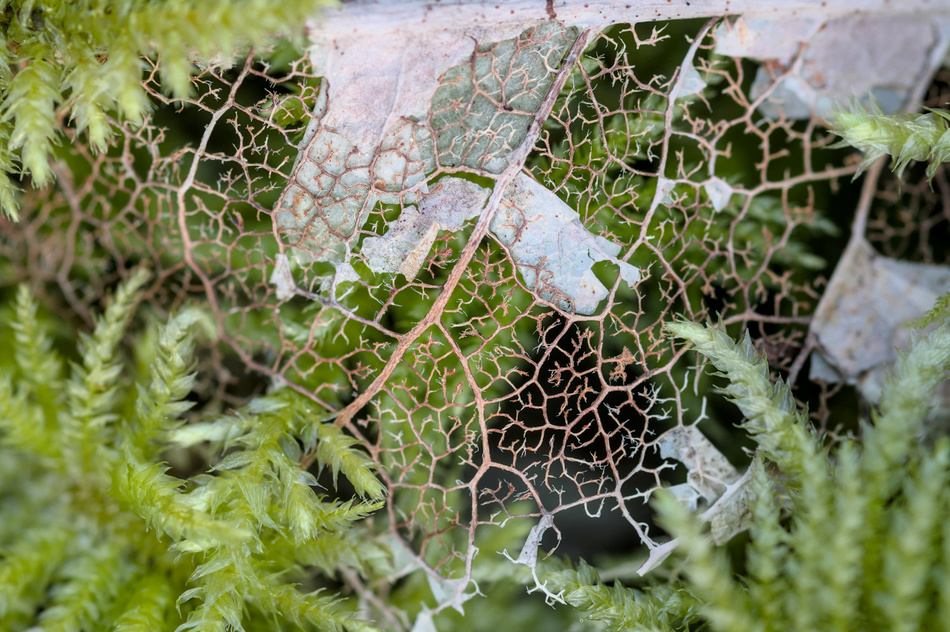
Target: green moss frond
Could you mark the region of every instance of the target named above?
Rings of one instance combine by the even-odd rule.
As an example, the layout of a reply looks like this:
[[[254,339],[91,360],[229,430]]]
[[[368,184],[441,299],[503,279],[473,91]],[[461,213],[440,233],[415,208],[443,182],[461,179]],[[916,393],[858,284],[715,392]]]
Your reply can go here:
[[[25,289],[20,290],[12,326],[0,333],[13,339],[15,370],[0,373],[0,478],[0,506],[5,518],[0,534],[0,628],[18,632],[32,625],[44,630],[237,630],[248,620],[254,630],[283,611],[284,620],[327,630],[370,630],[335,597],[303,593],[290,582],[314,566],[315,552],[346,540],[352,550],[362,550],[357,535],[370,539],[370,531],[351,528],[381,506],[383,500],[329,499],[318,494],[317,479],[301,468],[301,430],[309,426],[312,404],[287,391],[253,401],[240,412],[184,427],[181,415],[193,405],[188,401],[195,378],[192,366],[196,329],[206,318],[200,310],[184,310],[146,340],[148,364],[128,380],[138,383],[133,406],[121,393],[124,363],[118,349],[147,274],[141,271],[119,290],[92,334],[80,336],[81,364],[73,364],[71,378],[63,380],[62,367],[35,304]],[[188,479],[172,476],[160,457],[169,444],[184,450],[198,442],[210,442],[213,460]],[[337,471],[363,476],[370,469],[352,442],[337,436]],[[50,522],[51,532],[21,537],[24,525]],[[323,557],[329,573],[355,556]],[[27,478],[9,493],[3,487],[18,476]],[[183,611],[170,607],[176,599]]]
[[[899,487],[901,478],[894,476],[896,470],[901,471],[906,467],[908,458],[918,449],[918,440],[923,422],[932,405],[931,398],[935,388],[944,378],[946,369],[950,364],[950,332],[944,324],[923,340],[916,339],[910,352],[906,354],[900,354],[888,383],[889,387],[882,392],[878,408],[872,415],[874,422],[873,432],[865,432],[863,444],[862,476],[873,480],[875,485],[895,491]],[[882,499],[886,499],[889,494],[882,494]]]
[[[376,628],[359,619],[354,613],[341,610],[339,601],[322,595],[317,592],[306,594],[287,584],[283,584],[265,594],[261,602],[262,610],[282,613],[286,619],[301,627],[312,626],[324,632],[375,632]]]
[[[52,338],[50,330],[45,320],[41,320],[38,311],[38,306],[26,286],[20,285],[17,290],[15,317],[11,325],[14,332],[15,356],[20,372],[20,377],[33,386],[38,399],[55,395],[50,386],[59,384],[63,370],[63,360],[52,349]]]
[[[235,551],[221,548],[213,552],[205,563],[195,569],[189,581],[199,584],[198,586],[182,594],[178,601],[179,605],[195,598],[199,600],[197,607],[191,612],[186,621],[179,626],[176,631],[194,630],[198,632],[211,632],[243,629],[241,624],[245,613],[245,604],[243,595],[248,592],[251,583],[258,579],[251,566],[247,555],[235,555]]]
[[[69,441],[70,454],[82,475],[99,477],[103,486],[108,486],[107,468],[103,466],[115,460],[113,424],[118,418],[116,408],[121,396],[119,389],[123,364],[117,360],[117,348],[125,332],[141,290],[148,278],[148,271],[140,268],[116,293],[113,300],[102,317],[98,319],[92,337],[81,333],[79,347],[83,360],[82,365],[74,365],[67,389],[70,414],[66,434]]]
[[[12,629],[18,623],[30,619],[38,610],[53,576],[65,559],[67,543],[76,535],[65,526],[56,525],[25,533],[23,537],[4,550],[0,556],[0,629]]]
[[[688,558],[683,568],[698,597],[707,604],[702,611],[714,630],[828,631],[835,630],[922,630],[939,628],[950,592],[942,586],[947,578],[950,530],[944,528],[946,511],[950,508],[950,441],[941,438],[933,450],[924,449],[918,439],[935,388],[950,369],[950,332],[946,323],[924,339],[915,340],[910,351],[902,355],[883,390],[879,409],[873,413],[874,424],[864,427],[862,443],[843,443],[830,460],[819,466],[814,457],[824,459],[817,436],[802,435],[813,447],[802,451],[801,437],[786,430],[786,424],[767,425],[749,420],[762,455],[775,455],[785,477],[777,481],[759,461],[754,466],[751,488],[754,493],[745,578],[738,580],[726,555],[712,545],[698,520],[666,493],[656,500],[664,524],[679,540]],[[670,329],[677,335],[693,341],[734,383],[726,390],[747,414],[762,409],[748,406],[748,398],[761,397],[768,371],[763,360],[746,349],[741,358],[711,327],[678,324]],[[781,519],[780,484],[791,491],[791,520]],[[780,404],[768,404],[792,417],[802,417]],[[788,462],[798,463],[798,470],[785,469]]]
[[[309,494],[306,501],[299,497],[296,502],[288,502],[287,520],[295,541],[302,542],[313,539],[324,533],[339,532],[350,527],[352,523],[360,521],[379,510],[384,504],[384,500],[357,502],[352,499],[342,502],[328,502]],[[316,510],[311,512],[310,507]]]
[[[172,538],[181,550],[199,551],[223,544],[242,542],[252,536],[251,532],[238,526],[217,520],[192,506],[187,496],[181,492],[182,481],[166,474],[168,466],[150,461],[161,451],[164,434],[179,424],[178,416],[192,407],[192,403],[184,400],[191,391],[195,376],[191,369],[194,344],[194,327],[204,317],[200,311],[191,308],[172,318],[160,331],[156,341],[156,350],[146,383],[140,384],[135,417],[132,424],[122,429],[125,440],[125,461],[115,469],[113,491],[131,507],[151,528]]]
[[[123,582],[128,578],[131,569],[125,562],[115,543],[100,543],[89,547],[89,543],[75,542],[81,551],[63,565],[61,575],[53,588],[50,604],[38,616],[38,627],[45,632],[69,632],[93,629],[100,618],[108,609]]]
[[[777,496],[775,481],[767,472],[761,460],[754,463],[750,487],[753,497],[750,507],[752,516],[749,528],[750,544],[747,550],[747,570],[751,580],[749,584],[750,598],[754,603],[762,604],[763,609],[762,618],[769,620],[779,617],[783,611],[781,597],[787,593],[787,582],[782,565],[784,550],[787,546],[787,534],[781,527],[781,511]]]
[[[937,621],[947,621],[950,616],[950,520],[943,519],[939,528],[939,537],[940,541],[936,548],[940,555],[939,561],[934,564],[933,575],[933,582],[936,587],[936,593],[937,605],[932,614]],[[942,496],[945,517],[950,511],[950,502],[945,495]]]
[[[924,329],[936,323],[940,323],[950,318],[950,290],[948,292],[939,297],[935,304],[924,316],[917,320],[907,324],[907,326],[916,329]]]
[[[735,581],[729,562],[714,546],[703,530],[700,522],[670,494],[662,491],[656,494],[654,504],[660,515],[663,526],[677,537],[683,550],[687,552],[688,562],[684,569],[690,585],[703,604],[702,612],[716,630],[741,630],[752,632],[765,629],[755,614],[749,597]]]
[[[192,368],[192,356],[194,348],[194,328],[205,317],[198,309],[188,309],[173,317],[161,330],[156,341],[154,357],[144,383],[139,384],[133,425],[128,435],[130,447],[147,460],[159,451],[159,444],[155,441],[163,433],[169,431],[178,425],[178,417],[194,405],[185,399],[191,391],[195,378]]]
[[[209,443],[214,452],[222,452],[234,445],[236,440],[251,431],[255,421],[255,416],[238,414],[221,416],[213,421],[191,423],[174,429],[168,433],[167,438],[168,442],[183,448],[189,448],[205,442]]]
[[[111,135],[111,112],[137,124],[145,118],[150,105],[143,87],[143,56],[158,60],[164,88],[178,99],[191,94],[191,80],[199,63],[227,63],[238,49],[265,44],[271,38],[300,36],[305,19],[313,17],[329,0],[167,0],[159,3],[148,0],[87,0],[65,3],[58,0],[37,0],[27,3],[5,3],[4,51],[0,57],[0,211],[10,216],[16,216],[15,187],[6,175],[13,173],[15,156],[38,187],[52,179],[51,150],[61,132],[56,113],[60,104],[81,131],[87,132],[92,148],[104,151]]]
[[[342,567],[354,569],[366,575],[384,575],[391,572],[392,554],[391,550],[374,539],[364,530],[358,530],[355,525],[342,532],[323,533],[320,537],[298,544],[294,548],[301,563],[318,568],[331,577]]]
[[[335,483],[341,470],[360,495],[378,501],[386,496],[386,489],[374,474],[376,465],[360,451],[352,447],[358,443],[354,438],[347,436],[337,427],[331,424],[322,423],[315,425],[317,458],[320,463],[327,464],[332,468],[333,479]],[[312,449],[311,446],[304,445],[306,449]]]
[[[12,150],[20,150],[20,157],[24,169],[30,172],[36,186],[43,186],[51,180],[52,174],[49,157],[58,127],[56,119],[56,106],[63,99],[60,92],[61,70],[43,58],[49,53],[36,46],[36,51],[23,55],[31,60],[27,66],[14,76],[0,109],[0,121],[14,123],[9,145]]]
[[[891,465],[905,458],[911,450],[915,437],[931,407],[931,397],[936,386],[945,379],[947,370],[950,365],[950,328],[945,324],[923,339],[915,338],[910,351],[905,354],[900,354],[889,382],[889,387],[882,393],[878,411],[874,418],[876,431],[873,436],[881,439],[873,444],[865,442],[868,447],[874,446],[882,453],[888,453],[888,460]]]
[[[799,473],[806,472],[817,478],[823,477],[826,467],[824,457],[819,455],[813,439],[806,430],[805,415],[797,411],[789,387],[781,382],[771,384],[767,362],[754,348],[748,332],[738,345],[720,328],[687,322],[667,323],[666,330],[674,336],[693,344],[731,383],[724,391],[747,419],[741,425],[758,441],[760,451],[786,471]]]
[[[934,552],[939,545],[940,527],[946,519],[947,502],[940,502],[950,480],[950,446],[944,438],[930,458],[923,459],[912,475],[905,479],[901,493],[904,511],[889,514],[882,554],[882,576],[884,585],[877,602],[888,624],[888,629],[897,632],[910,632],[927,628],[924,618],[931,606],[930,599]]]
[[[41,456],[56,458],[60,455],[59,444],[60,436],[57,428],[51,427],[42,407],[29,396],[29,389],[21,387],[14,387],[13,376],[3,372],[0,376],[0,428],[3,432],[1,442],[7,446]]]
[[[128,503],[131,509],[155,532],[166,535],[176,542],[179,550],[195,552],[222,545],[237,544],[253,537],[251,532],[226,521],[216,520],[206,513],[195,509],[181,490],[184,481],[166,474],[168,467],[158,463],[147,465],[131,461],[124,463],[124,476],[121,467],[116,473],[113,491],[118,497]]]
[[[15,221],[19,220],[17,197],[19,190],[10,175],[17,171],[16,158],[14,152],[10,146],[10,139],[13,133],[13,123],[0,121],[0,217],[6,216]],[[0,62],[0,69],[5,66]]]
[[[17,373],[0,372],[0,409],[4,414],[0,421],[0,427],[6,430],[5,442],[52,457],[58,454],[61,446],[59,406],[63,399],[62,379],[63,361],[53,348],[53,339],[46,321],[39,316],[37,304],[25,285],[17,289],[14,318],[10,325],[14,335],[13,342]]]
[[[172,441],[183,447],[206,441],[211,442],[214,452],[231,451],[213,468],[222,475],[209,483],[210,487],[196,493],[214,497],[234,508],[242,505],[254,521],[275,529],[285,529],[289,537],[299,545],[312,540],[323,534],[341,530],[379,509],[386,492],[373,472],[374,464],[355,447],[356,441],[331,425],[312,422],[311,404],[289,390],[253,400],[240,414],[209,422],[187,425],[177,429],[170,435]],[[302,441],[304,448],[319,440],[318,463],[332,467],[335,479],[341,470],[360,495],[369,498],[368,502],[326,502],[312,490],[317,484],[316,478],[300,468],[301,447],[295,438],[301,427],[305,429]]]
[[[852,100],[850,109],[838,108],[832,113],[834,132],[843,138],[843,142],[865,152],[865,157],[857,174],[885,154],[893,157],[893,168],[899,178],[910,161],[930,161],[927,170],[927,179],[932,179],[939,165],[950,160],[950,135],[948,125],[950,114],[935,109],[922,114],[900,113],[893,115],[885,115],[873,97],[867,109],[856,99]]]
[[[828,589],[823,591],[815,586],[816,594],[825,599],[822,606],[830,614],[833,625],[839,628],[850,625],[856,612],[862,607],[861,601],[863,594],[861,586],[868,549],[874,536],[874,529],[869,519],[870,511],[870,498],[865,490],[866,483],[861,473],[861,458],[856,445],[849,443],[842,446],[835,456],[835,467],[833,475],[837,488],[828,495],[827,524],[821,525],[814,517],[820,512],[809,513],[808,519],[812,525],[812,529],[802,529],[797,539],[790,539],[789,544],[793,549],[801,539],[809,534],[824,533],[827,538],[820,551],[814,551],[817,566],[826,580]],[[826,551],[829,547],[837,551],[836,555],[828,556]]]
[[[268,564],[254,561],[252,556],[239,554],[235,551],[219,550],[210,556],[207,562],[198,568],[190,579],[198,586],[182,594],[179,604],[198,598],[199,604],[177,631],[194,630],[203,631],[233,629],[242,629],[242,621],[247,615],[245,599],[265,613],[279,613],[281,618],[305,629],[312,627],[321,630],[337,632],[370,632],[375,629],[359,619],[353,612],[342,609],[340,600],[321,595],[319,591],[307,594],[285,581],[286,568],[274,573],[266,571]]]
[[[119,46],[116,62],[112,62],[111,58],[102,64],[94,51],[85,46],[81,46],[81,50],[77,51],[75,57],[75,68],[65,77],[64,85],[72,92],[68,104],[78,132],[86,131],[93,149],[100,152],[104,151],[112,134],[111,124],[108,119],[107,110],[114,105],[113,87],[116,80],[136,86],[133,92],[141,93],[137,109],[133,112],[138,122],[149,105],[143,88],[138,84],[142,75],[142,65],[140,59],[130,68],[124,66],[120,61],[129,57],[128,50]],[[110,77],[106,70],[114,72],[116,76]]]
[[[620,632],[628,630],[657,631],[682,629],[699,618],[698,609],[700,604],[690,592],[675,584],[655,585],[645,590],[639,590],[623,586],[618,580],[611,587],[604,584],[595,570],[582,560],[576,567],[542,574],[545,589],[585,614],[587,620],[600,622],[608,632]]]
[[[171,586],[167,578],[154,573],[150,573],[136,580],[124,608],[115,621],[114,632],[150,632],[169,629],[169,616],[174,601]]]

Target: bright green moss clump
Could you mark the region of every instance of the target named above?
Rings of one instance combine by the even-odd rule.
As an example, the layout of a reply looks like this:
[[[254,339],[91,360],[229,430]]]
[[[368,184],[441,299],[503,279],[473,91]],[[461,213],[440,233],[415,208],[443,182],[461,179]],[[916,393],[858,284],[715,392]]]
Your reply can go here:
[[[63,110],[79,132],[86,131],[92,148],[105,150],[117,118],[140,124],[151,104],[141,83],[147,67],[143,57],[160,60],[160,84],[177,99],[189,96],[196,63],[205,63],[220,56],[228,60],[237,46],[260,45],[275,36],[298,36],[303,22],[333,0],[69,0],[0,0],[0,145],[0,214],[16,215],[15,186],[10,176],[18,171],[30,175],[36,187],[52,181],[51,151],[61,134],[58,113]]]
[[[0,330],[0,348],[14,348],[0,360],[0,629],[12,632],[36,625],[40,630],[194,631],[306,629],[357,631],[372,629],[333,597],[305,591],[294,584],[315,579],[314,566],[331,574],[342,558],[359,567],[361,551],[376,551],[372,545],[360,547],[353,524],[380,507],[385,493],[367,457],[353,447],[352,439],[318,420],[309,402],[284,390],[255,400],[237,414],[186,424],[181,419],[191,404],[193,333],[203,314],[187,309],[171,319],[143,349],[152,356],[147,372],[131,377],[117,350],[146,275],[139,272],[117,293],[91,335],[80,336],[81,363],[65,367],[27,289],[19,289],[13,320]],[[298,465],[302,450],[315,450],[320,463],[347,478],[361,498],[340,502],[315,493],[316,479]],[[199,474],[185,478],[172,476],[162,458],[163,451],[209,445],[211,458]]]
[[[668,328],[677,337],[693,343],[732,383],[725,390],[747,418],[743,425],[759,442],[759,458],[753,466],[750,541],[746,548],[745,569],[734,568],[723,551],[716,551],[702,533],[701,525],[668,495],[658,503],[672,532],[678,536],[688,557],[683,567],[690,588],[705,605],[700,610],[716,631],[919,631],[945,629],[950,617],[950,521],[950,439],[941,436],[930,449],[919,440],[934,389],[950,368],[950,329],[946,323],[918,342],[898,362],[869,425],[864,426],[860,442],[843,444],[829,456],[804,425],[805,415],[796,411],[787,385],[769,383],[767,364],[754,350],[748,337],[737,345],[715,327],[678,323]]]

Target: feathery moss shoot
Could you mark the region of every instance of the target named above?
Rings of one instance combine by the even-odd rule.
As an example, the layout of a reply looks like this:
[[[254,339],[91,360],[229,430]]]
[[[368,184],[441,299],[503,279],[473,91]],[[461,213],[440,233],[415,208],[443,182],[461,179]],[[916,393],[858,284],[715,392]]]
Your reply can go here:
[[[136,124],[146,117],[150,103],[142,84],[146,67],[143,57],[161,60],[161,85],[176,98],[188,97],[197,65],[216,58],[228,60],[238,47],[258,46],[277,36],[297,37],[304,20],[318,14],[320,7],[335,3],[330,0],[92,0],[68,1],[58,0],[0,0],[0,110],[0,213],[17,217],[16,187],[12,177],[17,171],[30,176],[35,186],[42,186],[52,181],[52,149],[61,137],[59,113],[74,123],[78,132],[87,132],[91,146],[101,152],[107,148],[115,121],[122,118]]]
[[[817,437],[804,429],[805,416],[796,410],[784,384],[769,384],[767,363],[753,349],[747,336],[738,346],[718,328],[678,322],[668,328],[675,336],[694,344],[731,383],[725,390],[747,418],[744,424],[759,444],[759,455],[753,464],[751,517],[745,570],[735,569],[724,551],[714,549],[696,518],[668,494],[658,494],[656,505],[668,530],[680,540],[687,588],[703,605],[698,608],[714,630],[810,631],[855,630],[880,631],[917,631],[943,629],[950,618],[950,527],[945,519],[950,509],[950,440],[943,436],[931,450],[918,441],[934,390],[950,368],[950,327],[946,322],[900,358],[883,391],[880,405],[863,429],[861,443],[844,443],[829,460]],[[779,467],[781,480],[764,464],[767,459]],[[783,509],[790,507],[792,518],[783,520]]]
[[[903,112],[892,115],[885,115],[873,97],[867,109],[855,98],[850,109],[838,108],[833,113],[833,131],[844,139],[837,146],[853,146],[866,154],[856,176],[882,156],[889,155],[893,157],[892,167],[899,178],[911,161],[929,161],[927,172],[928,180],[932,179],[941,164],[950,161],[950,112],[928,108],[927,112],[920,114]]]
[[[0,564],[0,630],[16,632],[35,626],[45,630],[181,631],[273,630],[278,618],[293,629],[363,632],[373,629],[335,596],[303,591],[295,585],[303,581],[312,590],[317,566],[331,576],[343,567],[363,571],[360,550],[379,550],[359,523],[384,503],[384,488],[374,475],[374,464],[339,429],[321,422],[310,401],[284,390],[257,399],[235,414],[186,423],[182,415],[192,407],[194,331],[204,314],[196,309],[182,311],[161,328],[155,340],[151,365],[144,375],[130,377],[119,347],[147,274],[139,271],[120,289],[90,335],[80,336],[81,363],[72,363],[69,375],[52,342],[49,328],[27,289],[19,289],[11,325],[0,329],[0,342],[16,351],[0,369]],[[315,450],[319,465],[347,478],[359,496],[342,501],[316,493],[317,479],[299,466],[301,450]],[[200,444],[211,448],[205,472],[186,478],[171,475],[161,456],[171,450],[183,451]]]

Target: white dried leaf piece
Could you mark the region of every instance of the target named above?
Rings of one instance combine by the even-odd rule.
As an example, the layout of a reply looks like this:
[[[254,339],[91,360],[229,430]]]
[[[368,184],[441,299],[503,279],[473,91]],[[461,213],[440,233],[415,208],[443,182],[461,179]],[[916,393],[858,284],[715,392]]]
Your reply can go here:
[[[673,459],[683,464],[688,471],[686,484],[708,503],[712,503],[721,496],[727,486],[740,478],[740,474],[717,448],[708,440],[696,426],[679,426],[664,433],[657,442],[661,458]]]
[[[296,285],[292,273],[288,257],[284,254],[278,254],[275,259],[274,269],[269,281],[275,288],[275,292],[278,300],[286,300],[291,297],[296,293]]]
[[[438,606],[450,606],[458,612],[463,615],[465,614],[463,604],[478,594],[477,589],[470,592],[464,592],[465,588],[470,584],[470,580],[465,578],[456,579],[452,579],[431,573],[427,573],[428,584]]]
[[[554,302],[561,309],[585,315],[593,314],[609,292],[592,271],[593,264],[602,261],[609,261],[619,265],[621,278],[632,286],[641,279],[637,268],[617,258],[622,249],[620,245],[590,233],[581,222],[579,214],[562,201],[552,192],[529,176],[521,174],[510,186],[492,222],[491,230],[508,249],[527,287],[543,299]]]
[[[746,504],[749,494],[745,488],[733,490],[732,494],[725,498],[727,492],[745,478],[703,434],[696,426],[680,426],[663,434],[658,441],[661,458],[679,460],[687,469],[687,482],[670,490],[694,509],[698,507],[698,499],[702,498],[710,509],[703,516],[709,521],[714,541],[718,544],[724,543],[746,528],[749,515]],[[717,502],[724,497],[724,502]]]
[[[398,219],[391,223],[386,234],[381,237],[372,237],[365,240],[362,249],[368,266],[376,273],[401,273],[408,279],[415,278],[422,266],[439,232],[443,230],[453,232],[461,230],[466,221],[477,216],[487,200],[489,191],[483,187],[461,178],[448,177],[442,179],[430,193],[422,198],[417,209],[414,205],[405,208]]]
[[[553,516],[550,514],[544,514],[536,525],[532,527],[528,535],[517,559],[512,559],[506,551],[502,551],[502,555],[516,564],[525,565],[533,571],[536,569],[538,551],[542,537],[546,531],[554,526],[553,521]]]
[[[437,632],[437,629],[434,623],[431,611],[425,608],[421,611],[417,616],[413,626],[410,632]]]
[[[759,68],[752,89],[752,98],[770,92],[757,109],[767,117],[775,120],[782,116],[798,119],[807,119],[814,115],[828,119],[832,105],[846,102],[854,95],[872,94],[888,113],[908,107],[922,81],[926,81],[940,65],[950,37],[950,19],[945,13],[907,10],[896,6],[894,13],[858,14],[828,19],[818,16],[798,18],[744,17],[723,24],[717,31],[717,53],[757,59],[768,62]]]
[[[811,332],[821,354],[812,356],[810,377],[828,382],[843,381],[857,385],[868,402],[877,402],[888,369],[897,358],[898,349],[909,347],[912,330],[906,326],[907,322],[920,318],[950,286],[950,266],[924,264],[901,261],[879,255],[863,238],[854,238],[837,267],[812,321]]]
[[[716,211],[720,211],[727,207],[733,193],[733,187],[719,177],[712,177],[704,183],[703,188],[707,195],[711,204]]]

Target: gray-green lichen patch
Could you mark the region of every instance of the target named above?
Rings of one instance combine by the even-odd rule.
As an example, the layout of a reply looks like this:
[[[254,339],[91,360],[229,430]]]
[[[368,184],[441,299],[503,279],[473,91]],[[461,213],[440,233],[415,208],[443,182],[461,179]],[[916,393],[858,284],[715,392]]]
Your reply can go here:
[[[449,69],[443,76],[438,89],[433,96],[429,123],[436,137],[440,165],[448,167],[465,167],[491,173],[499,173],[506,167],[508,154],[521,143],[534,116],[552,84],[555,72],[577,33],[576,28],[567,28],[555,22],[546,22],[524,32],[516,38],[479,46],[471,59]]]

